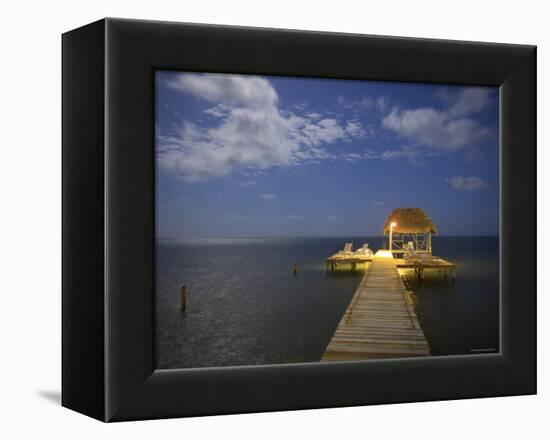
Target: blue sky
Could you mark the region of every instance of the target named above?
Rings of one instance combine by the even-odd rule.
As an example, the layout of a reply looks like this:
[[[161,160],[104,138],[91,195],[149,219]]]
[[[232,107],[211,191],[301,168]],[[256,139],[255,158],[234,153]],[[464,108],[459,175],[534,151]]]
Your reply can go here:
[[[296,236],[358,236],[380,235],[386,218],[394,207],[422,207],[435,222],[441,235],[498,235],[499,182],[498,88],[426,84],[169,72],[156,72],[156,122],[157,236],[174,238]]]

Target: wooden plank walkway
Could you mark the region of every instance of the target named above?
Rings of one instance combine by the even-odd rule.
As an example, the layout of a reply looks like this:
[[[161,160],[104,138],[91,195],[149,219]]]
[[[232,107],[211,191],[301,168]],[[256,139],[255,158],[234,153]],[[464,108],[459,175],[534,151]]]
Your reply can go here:
[[[352,299],[322,357],[322,361],[353,360],[380,358],[393,358],[430,355],[430,349],[412,306],[408,303],[406,289],[396,267],[396,263],[389,251],[378,251]]]

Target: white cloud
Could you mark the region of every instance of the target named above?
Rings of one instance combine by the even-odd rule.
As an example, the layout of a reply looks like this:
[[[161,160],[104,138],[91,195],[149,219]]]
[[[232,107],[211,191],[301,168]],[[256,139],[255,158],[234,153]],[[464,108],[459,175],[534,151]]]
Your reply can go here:
[[[299,220],[304,218],[302,217],[304,216],[291,214],[287,216],[287,219],[294,220]]]
[[[240,184],[245,187],[252,186],[256,185],[256,181],[252,180],[246,180],[248,181],[244,181]]]
[[[330,143],[345,137],[345,130],[340,125],[338,121],[334,119],[326,118],[314,123],[312,121],[304,123],[301,128],[301,132],[297,133],[299,138],[304,144],[317,146],[322,143]]]
[[[319,113],[315,112],[311,112],[306,114],[306,117],[310,118],[308,119],[317,120],[319,119],[323,116]]]
[[[446,104],[452,104],[455,100],[456,99],[455,95],[453,95],[448,87],[440,87],[436,92],[434,96],[442,102]]]
[[[223,118],[227,113],[230,108],[225,105],[221,104],[219,104],[215,106],[204,110],[204,114],[205,113],[218,118]]]
[[[376,105],[378,109],[381,113],[385,113],[389,108],[390,104],[390,102],[389,98],[385,97],[378,97],[376,101]]]
[[[363,138],[367,136],[367,132],[363,129],[362,125],[357,121],[349,121],[346,126],[345,129],[347,133],[351,136],[355,138]]]
[[[344,160],[352,162],[356,161],[364,159],[363,158],[363,156],[361,154],[357,153],[348,153],[347,155],[346,153]]]
[[[384,206],[386,204],[386,200],[377,200],[379,201],[374,201],[373,204],[375,206]]]
[[[458,95],[455,102],[448,110],[449,115],[453,117],[458,117],[472,114],[480,112],[487,106],[490,101],[491,93],[490,89],[483,87],[469,87],[463,89]]]
[[[260,196],[261,199],[268,200],[272,200],[276,197],[275,194],[271,193],[265,193]]]
[[[453,188],[457,190],[472,191],[483,189],[488,187],[489,185],[488,183],[479,177],[475,176],[465,177],[459,176],[454,177],[446,179]]]
[[[386,160],[407,157],[408,155],[407,151],[403,150],[388,150],[381,153],[380,158],[384,160]]]
[[[389,150],[383,151],[380,155],[380,159],[385,160],[397,159],[404,158],[409,159],[409,161],[413,162],[421,160],[421,155],[419,151],[413,148],[407,147],[402,148],[404,149],[398,150]],[[423,153],[423,156],[427,154]]]
[[[490,90],[485,88],[464,88],[455,98],[454,102],[446,109],[441,111],[431,107],[403,110],[396,107],[383,119],[383,126],[414,142],[417,147],[421,146],[440,151],[455,151],[474,146],[492,134],[490,129],[482,125],[474,119],[467,117],[484,109],[490,101]]]
[[[330,216],[329,216],[326,218],[330,221],[334,221],[338,218],[337,217],[332,215]]]
[[[348,99],[341,95],[338,98],[338,104],[348,110],[351,110],[355,112],[366,111],[370,111],[376,109],[382,113],[385,113],[389,107],[390,102],[389,98],[383,96],[375,98],[365,96],[358,99]]]
[[[208,74],[179,74],[168,82],[168,86],[183,93],[190,94],[214,106],[204,111],[218,123],[205,129],[187,121],[170,135],[159,133],[157,137],[159,146],[157,160],[162,169],[191,182],[205,181],[213,177],[224,176],[236,170],[255,170],[278,166],[291,166],[306,161],[312,161],[334,157],[325,147],[336,142],[362,138],[366,133],[358,121],[347,121],[343,123],[333,118],[321,118],[320,114],[311,112],[301,115],[278,109],[278,94],[267,79],[251,76]]]
[[[276,104],[278,100],[277,93],[266,79],[252,76],[247,76],[216,74],[181,74],[176,76],[166,84],[170,87],[191,94],[198,98],[217,104],[243,106],[257,108],[269,108]]]
[[[363,150],[363,151],[351,153],[346,153],[341,156],[343,159],[349,162],[354,162],[364,160],[380,159],[382,158],[380,154],[373,152],[369,150]]]

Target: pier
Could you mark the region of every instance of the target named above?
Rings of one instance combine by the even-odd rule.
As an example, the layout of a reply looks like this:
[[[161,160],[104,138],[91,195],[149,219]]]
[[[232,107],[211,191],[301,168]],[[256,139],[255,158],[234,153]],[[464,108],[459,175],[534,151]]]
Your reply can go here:
[[[323,355],[321,361],[354,360],[381,358],[393,358],[430,355],[430,348],[412,306],[409,301],[407,291],[398,270],[397,262],[390,251],[379,250],[376,254],[355,293]]]

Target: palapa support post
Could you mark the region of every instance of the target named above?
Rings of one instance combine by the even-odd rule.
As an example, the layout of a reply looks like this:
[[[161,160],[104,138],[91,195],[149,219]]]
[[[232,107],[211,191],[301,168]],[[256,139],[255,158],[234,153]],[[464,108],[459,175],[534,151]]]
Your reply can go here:
[[[184,311],[186,308],[186,287],[184,286],[182,286],[180,290],[180,311]]]
[[[452,283],[454,284],[456,281],[456,269],[452,269]]]
[[[295,263],[293,269],[294,276],[295,275],[297,275],[298,271],[298,265],[299,264]]]

